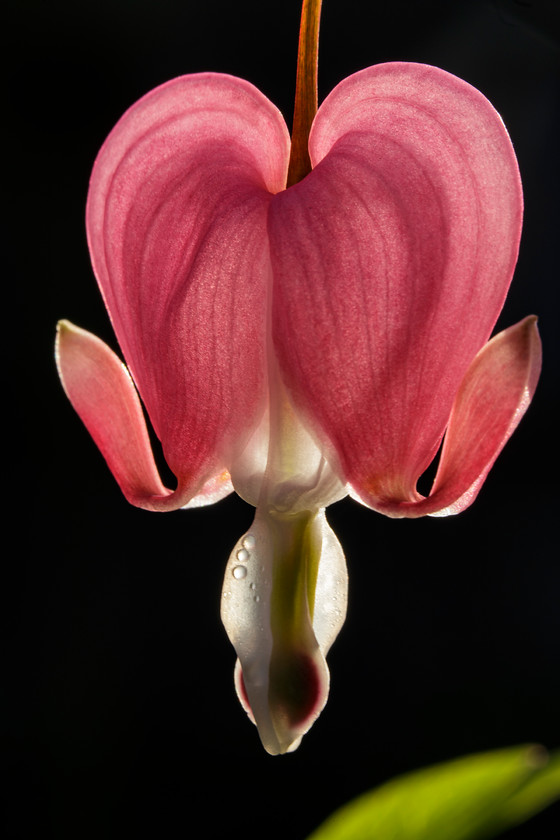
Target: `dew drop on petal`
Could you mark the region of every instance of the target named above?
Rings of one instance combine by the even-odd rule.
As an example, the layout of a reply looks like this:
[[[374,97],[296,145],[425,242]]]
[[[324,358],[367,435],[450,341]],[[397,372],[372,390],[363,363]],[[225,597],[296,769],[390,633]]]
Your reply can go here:
[[[238,565],[233,568],[232,573],[234,578],[239,580],[245,578],[247,574],[247,568],[242,565]]]
[[[249,558],[249,552],[245,549],[247,548],[242,548],[237,551],[236,556],[238,560],[242,563],[246,562]]]
[[[245,536],[242,542],[242,546],[249,551],[255,548],[256,542],[255,535],[249,534]]]

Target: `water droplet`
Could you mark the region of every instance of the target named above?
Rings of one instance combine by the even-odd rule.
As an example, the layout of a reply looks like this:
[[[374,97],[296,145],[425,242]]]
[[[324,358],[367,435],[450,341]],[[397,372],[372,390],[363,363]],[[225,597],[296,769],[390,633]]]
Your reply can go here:
[[[242,542],[243,546],[249,551],[255,548],[256,542],[255,535],[249,534],[245,536]]]
[[[256,588],[256,585],[253,581],[250,585],[250,589],[253,590],[257,589]]]
[[[234,578],[239,580],[245,578],[247,574],[247,570],[245,566],[241,565],[233,567],[232,573]]]
[[[243,563],[247,561],[249,558],[249,552],[244,548],[242,548],[237,551],[236,556],[239,561]]]
[[[260,597],[259,595],[255,595],[253,600],[257,603],[260,602]]]

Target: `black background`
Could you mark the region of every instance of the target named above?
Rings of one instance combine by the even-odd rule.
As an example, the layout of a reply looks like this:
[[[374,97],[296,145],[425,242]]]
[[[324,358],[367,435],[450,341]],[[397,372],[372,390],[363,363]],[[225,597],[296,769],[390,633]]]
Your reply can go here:
[[[116,346],[89,264],[83,220],[89,172],[99,145],[125,109],[146,91],[176,75],[204,70],[231,72],[255,83],[291,120],[299,17],[299,0],[196,3],[185,0],[101,0],[75,3],[56,1],[7,4],[5,39],[11,57],[2,98],[13,148],[4,159],[3,182],[9,185],[4,287],[9,296],[5,319],[5,502],[2,629],[2,757],[8,768],[3,838],[76,838],[226,836],[302,839],[339,804],[401,772],[467,753],[532,741],[560,747],[560,567],[556,540],[558,447],[558,156],[559,30],[557,2],[368,2],[324,0],[320,59],[320,97],[347,75],[370,64],[397,59],[436,63],[480,88],[502,114],[518,154],[525,189],[526,219],[517,273],[498,327],[504,327],[535,311],[540,316],[545,369],[532,407],[498,461],[473,507],[456,518],[390,521],[347,499],[331,508],[328,516],[345,549],[351,576],[348,620],[329,657],[332,679],[329,705],[294,755],[273,758],[264,753],[232,690],[234,656],[218,618],[221,581],[228,552],[252,519],[252,509],[233,496],[213,508],[160,515],[133,509],[124,499],[57,381],[52,348],[56,319],[65,316]],[[559,804],[510,836],[549,840],[560,825]]]

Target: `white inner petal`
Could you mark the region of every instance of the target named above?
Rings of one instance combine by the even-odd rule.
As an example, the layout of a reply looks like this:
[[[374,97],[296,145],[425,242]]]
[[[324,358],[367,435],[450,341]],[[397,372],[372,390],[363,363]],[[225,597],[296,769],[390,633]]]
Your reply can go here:
[[[246,501],[256,507],[266,507],[282,512],[296,513],[305,510],[315,511],[343,498],[348,492],[346,487],[329,464],[311,433],[295,411],[274,363],[270,377],[270,394],[269,407],[265,412],[259,425],[241,454],[230,467],[231,478],[236,492]]]
[[[237,692],[242,705],[258,728],[263,745],[270,754],[277,754],[293,750],[321,712],[328,696],[329,676],[325,656],[341,627],[346,614],[347,582],[345,559],[339,543],[326,521],[324,511],[283,514],[277,511],[258,508],[251,528],[236,544],[228,560],[222,593],[221,615],[225,628],[238,656],[235,678]]]

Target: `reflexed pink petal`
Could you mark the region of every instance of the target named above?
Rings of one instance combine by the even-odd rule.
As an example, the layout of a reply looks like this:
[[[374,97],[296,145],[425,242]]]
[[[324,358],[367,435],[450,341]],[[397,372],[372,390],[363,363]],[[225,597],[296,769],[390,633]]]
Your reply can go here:
[[[161,443],[169,466],[181,481],[211,480],[241,447],[264,409],[266,372],[266,313],[270,271],[266,225],[270,194],[284,188],[289,150],[289,134],[278,110],[248,82],[218,74],[202,74],[178,78],[147,94],[124,115],[106,140],[93,169],[87,209],[88,238],[94,267],[124,356]]]
[[[474,356],[487,340],[504,301],[516,260],[522,215],[522,198],[515,156],[501,119],[484,97],[466,83],[434,67],[398,63],[371,67],[344,80],[319,108],[309,141],[314,171],[300,183],[272,198],[269,227],[274,278],[273,336],[283,376],[294,401],[315,426],[322,439],[330,441],[344,476],[362,497],[414,502],[416,481],[434,457],[447,424],[455,395]]]
[[[67,321],[61,321],[58,328],[56,354],[59,375],[69,399],[101,451],[126,498],[133,504],[150,510],[171,510],[183,506],[197,488],[181,486],[175,493],[163,486],[154,461],[143,413],[135,388],[124,365],[105,343],[92,334],[73,325]]]
[[[454,404],[449,427],[446,433],[440,464],[430,496],[434,511],[442,515],[458,513],[470,505],[475,498],[491,467],[528,408],[536,388],[541,369],[542,349],[535,316],[529,316],[517,324],[499,333],[480,351],[466,374]]]
[[[491,467],[527,409],[534,393],[541,368],[541,344],[535,317],[530,316],[517,324],[499,333],[478,353],[463,380],[454,404],[442,451],[440,463],[431,493],[425,500],[419,496],[416,503],[380,498],[377,493],[370,498],[361,492],[361,500],[386,515],[415,517],[429,514],[442,516],[459,513],[473,502]]]

